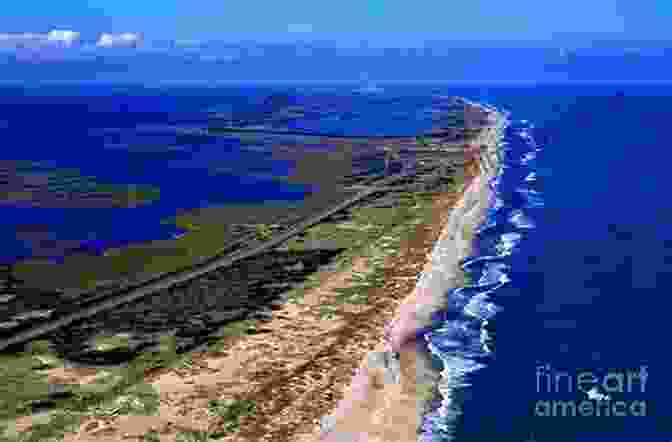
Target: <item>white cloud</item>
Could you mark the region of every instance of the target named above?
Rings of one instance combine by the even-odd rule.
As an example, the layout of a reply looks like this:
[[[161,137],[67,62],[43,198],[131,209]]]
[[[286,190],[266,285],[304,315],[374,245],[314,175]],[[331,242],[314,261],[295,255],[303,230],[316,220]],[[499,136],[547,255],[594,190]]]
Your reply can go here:
[[[53,30],[47,34],[47,41],[56,43],[61,44],[67,47],[70,47],[77,42],[79,42],[81,33],[67,30]]]
[[[140,35],[136,33],[130,33],[114,34],[104,33],[99,36],[96,45],[99,47],[103,47],[107,48],[114,47],[137,47],[142,39]]]

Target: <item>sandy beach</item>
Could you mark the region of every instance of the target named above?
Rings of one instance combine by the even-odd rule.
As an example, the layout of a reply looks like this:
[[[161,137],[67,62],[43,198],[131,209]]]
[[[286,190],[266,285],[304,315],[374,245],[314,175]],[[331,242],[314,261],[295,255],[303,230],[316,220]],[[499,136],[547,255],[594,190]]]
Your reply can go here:
[[[457,286],[462,276],[457,262],[468,255],[471,237],[464,229],[477,225],[483,213],[478,194],[482,187],[483,176],[478,176],[471,183],[464,196],[453,210],[451,219],[444,228],[430,259],[426,263],[420,280],[414,290],[399,306],[393,320],[386,328],[385,337],[363,361],[345,392],[343,399],[323,425],[319,440],[326,442],[351,441],[403,442],[417,440],[417,430],[420,426],[426,391],[437,384],[441,374],[431,367],[429,351],[423,341],[416,341],[416,331],[430,324],[430,314],[443,306],[442,300],[436,293],[445,293],[452,286]],[[398,368],[391,364],[384,366],[375,363],[376,359],[397,360]],[[400,374],[395,381],[389,383],[386,373],[396,371]],[[300,441],[318,440],[318,435],[312,435]]]
[[[343,304],[338,319],[327,321],[319,317],[319,306],[337,295],[336,288],[348,286],[353,274],[368,269],[367,258],[356,258],[349,269],[322,275],[320,286],[308,291],[298,304],[288,303],[275,312],[272,320],[265,323],[262,333],[234,340],[218,353],[195,354],[191,368],[160,370],[145,378],[160,394],[159,412],[152,416],[85,417],[76,432],[66,433],[65,441],[100,441],[141,440],[148,431],[155,430],[163,441],[175,441],[179,432],[216,431],[220,424],[216,416],[207,415],[207,402],[213,399],[244,397],[253,399],[259,406],[256,414],[241,418],[239,430],[219,440],[228,441],[318,441],[320,436],[320,418],[330,413],[341,399],[359,364],[370,352],[382,349],[385,327],[394,318],[395,310],[415,285],[416,279],[456,200],[456,194],[443,194],[433,202],[434,216],[430,223],[418,225],[414,234],[405,241],[398,253],[386,259],[386,285],[369,294],[370,303],[366,305]],[[53,382],[92,382],[97,370],[61,370],[51,372]],[[30,418],[21,418],[17,423],[17,431],[25,430],[34,421]],[[382,377],[375,380],[376,385],[388,385]],[[396,406],[398,412],[407,412]]]
[[[444,295],[450,288],[458,286],[463,275],[458,262],[470,254],[473,231],[481,222],[489,201],[488,174],[484,172],[472,177],[464,193],[453,209],[416,286],[411,293],[399,306],[391,323],[386,326],[385,338],[377,346],[362,362],[334,412],[323,422],[322,431],[299,440],[303,442],[318,440],[325,442],[355,441],[362,442],[405,442],[418,440],[418,434],[425,405],[427,389],[436,386],[441,374],[431,366],[429,352],[424,342],[416,340],[416,332],[429,324],[432,313],[442,308]],[[389,360],[397,359],[397,368],[394,363],[386,366],[375,363],[376,359]],[[392,382],[387,381],[386,373],[398,371],[398,379]]]
[[[144,378],[159,394],[158,412],[151,416],[133,415],[86,416],[78,427],[65,435],[65,441],[140,441],[150,431],[163,441],[184,440],[182,434],[217,434],[223,430],[223,418],[208,412],[211,401],[244,400],[257,404],[255,412],[241,417],[237,430],[224,432],[216,440],[248,442],[266,441],[327,442],[352,441],[416,441],[427,389],[436,385],[440,374],[430,367],[427,350],[415,340],[415,331],[428,324],[431,313],[442,307],[446,290],[462,282],[463,274],[456,264],[469,253],[473,228],[479,224],[489,201],[488,177],[478,149],[466,150],[465,181],[461,191],[439,194],[432,201],[430,216],[402,241],[398,250],[384,258],[384,284],[369,291],[367,304],[342,303],[333,319],[324,320],[319,309],[338,296],[338,289],[348,287],[354,275],[365,273],[372,266],[371,257],[359,256],[346,269],[321,273],[319,286],[307,291],[300,300],[280,306],[256,334],[233,338],[217,352],[194,353],[190,367],[155,369]],[[49,373],[55,383],[90,383],[96,375],[95,371],[59,369]],[[496,131],[485,130],[477,145],[496,143]],[[18,419],[16,429],[21,432],[30,426],[33,418]]]

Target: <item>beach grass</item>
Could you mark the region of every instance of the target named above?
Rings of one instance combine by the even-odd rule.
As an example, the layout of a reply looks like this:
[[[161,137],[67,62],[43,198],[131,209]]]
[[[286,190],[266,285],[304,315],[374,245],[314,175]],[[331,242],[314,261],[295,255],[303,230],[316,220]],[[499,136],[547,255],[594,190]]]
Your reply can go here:
[[[396,251],[402,240],[432,213],[433,192],[400,195],[398,208],[361,208],[353,210],[352,222],[318,225],[307,231],[307,238],[333,239],[345,250],[337,259],[337,271],[345,269],[352,265],[353,257],[366,256],[369,263],[368,272],[360,274],[356,273],[349,279],[347,287],[337,289],[336,303],[364,304],[368,301],[367,294],[370,289],[384,285],[384,259]],[[304,283],[288,292],[290,302],[297,302],[307,290],[318,286],[320,282],[320,274],[313,274]],[[333,319],[337,317],[337,305],[324,304],[320,306],[321,319]],[[294,239],[287,243],[289,247],[301,248],[301,241]]]
[[[400,241],[431,213],[431,204],[435,192],[407,193],[399,196],[397,206],[388,208],[354,208],[351,213],[352,221],[342,223],[322,223],[307,229],[305,239],[330,239],[336,242],[338,247],[346,250],[336,257],[337,269],[346,269],[356,256],[366,256],[372,264],[369,271],[363,274],[353,274],[347,288],[339,289],[336,303],[367,303],[366,292],[373,287],[379,287],[384,283],[383,262],[399,245]],[[140,395],[135,389],[142,389],[144,376],[153,370],[167,367],[184,368],[190,366],[190,354],[178,355],[175,351],[174,339],[167,337],[158,352],[143,353],[123,367],[101,370],[100,380],[93,385],[74,385],[71,389],[72,397],[55,401],[52,413],[66,413],[70,418],[87,416],[92,414],[111,415],[150,412],[156,399],[149,390]],[[30,412],[30,402],[44,397],[48,387],[46,380],[30,365],[36,354],[46,354],[46,344],[42,342],[31,347],[33,351],[21,356],[10,356],[5,371],[0,371],[0,385],[10,385],[21,378],[26,384],[25,388],[12,390],[4,399],[16,403],[16,413],[0,417],[5,419]],[[228,340],[248,334],[256,328],[257,320],[242,320],[229,323],[217,336],[212,336],[208,341],[208,350],[212,352],[220,351]],[[317,272],[308,276],[305,281],[288,292],[288,302],[297,302],[307,290],[320,284],[320,276]],[[195,225],[195,218],[184,215],[178,221],[182,226],[189,227],[194,235],[201,235],[200,240],[211,244],[214,239],[206,237],[211,228],[203,224]],[[337,309],[335,305],[323,305],[321,318],[328,320],[335,317]],[[289,250],[299,251],[304,250],[301,239],[294,237],[286,243]],[[63,420],[55,419],[48,424],[54,435],[64,431]],[[100,344],[110,346],[113,342],[103,339]],[[40,434],[45,433],[47,429],[40,427]],[[63,363],[56,358],[53,363]],[[124,345],[121,341],[115,345]]]
[[[148,430],[143,436],[143,442],[160,442],[160,436],[157,430]]]
[[[226,399],[222,400],[210,400],[208,404],[208,413],[211,415],[217,416],[223,419],[224,430],[226,433],[236,431],[239,427],[239,422],[240,418],[254,413],[256,409],[256,405],[254,402],[247,400]]]
[[[31,402],[46,398],[49,385],[43,372],[35,369],[34,360],[35,355],[29,351],[16,355],[3,355],[0,379],[2,406],[0,413],[0,426],[7,429],[10,436],[8,440],[44,440],[42,439],[29,439],[34,432],[42,437],[57,437],[85,416],[107,417],[132,414],[151,415],[158,411],[159,399],[158,394],[152,386],[143,382],[144,376],[152,370],[163,367],[182,367],[189,355],[178,355],[175,350],[174,338],[164,337],[159,351],[144,353],[127,364],[119,367],[100,369],[92,383],[68,386],[69,397],[54,400],[48,415],[57,417],[47,419],[47,423],[39,423],[27,434],[18,435],[11,429],[14,418],[31,413]]]
[[[162,338],[159,351],[144,353],[124,366],[111,368],[100,369],[91,384],[69,385],[67,391],[73,395],[68,398],[53,400],[53,407],[48,414],[58,416],[65,413],[71,418],[65,423],[71,423],[73,418],[93,415],[101,417],[128,414],[153,415],[158,409],[158,394],[151,385],[141,382],[145,374],[160,368],[188,368],[192,366],[191,353],[177,354],[174,337],[167,336]],[[4,427],[10,426],[13,418],[31,413],[31,403],[45,398],[50,388],[43,370],[55,367],[61,367],[65,364],[57,355],[48,349],[48,340],[32,341],[28,350],[16,355],[0,355],[0,422],[5,422]],[[254,320],[233,321],[222,328],[218,336],[210,339],[209,351],[216,352],[224,345],[225,339],[246,335],[255,329],[258,321]],[[44,437],[49,426],[54,435],[62,434],[67,428],[59,424],[64,420],[59,418],[39,425],[37,432]],[[99,343],[103,345],[112,346],[110,339],[101,339]]]
[[[205,431],[183,431],[176,434],[175,442],[207,442],[215,440],[222,438],[225,434],[221,433],[217,433]]]

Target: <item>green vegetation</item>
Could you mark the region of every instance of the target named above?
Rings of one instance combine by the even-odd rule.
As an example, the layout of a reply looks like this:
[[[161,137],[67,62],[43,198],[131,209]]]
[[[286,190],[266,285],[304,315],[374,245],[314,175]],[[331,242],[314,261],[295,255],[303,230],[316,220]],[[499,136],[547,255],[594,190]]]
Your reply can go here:
[[[221,417],[224,421],[224,428],[226,432],[231,432],[237,430],[239,427],[239,419],[244,416],[254,413],[256,409],[254,402],[247,400],[239,400],[227,399],[225,400],[211,400],[208,404],[208,413],[214,416]]]
[[[368,295],[369,289],[383,287],[385,282],[383,270],[385,258],[398,250],[399,244],[404,236],[411,232],[416,224],[416,217],[420,211],[420,216],[425,215],[421,206],[409,205],[401,209],[397,209],[396,215],[399,217],[394,228],[384,231],[375,231],[376,236],[368,247],[366,255],[369,259],[369,266],[365,273],[354,273],[349,280],[348,287],[334,289],[338,294],[336,298],[336,303],[364,304],[368,302]],[[324,317],[333,317],[335,309],[331,311],[323,305]]]
[[[80,416],[66,411],[58,411],[35,419],[36,421],[29,433],[18,433],[13,425],[4,425],[0,430],[0,442],[57,442],[63,440],[63,436],[66,431],[71,432],[76,431],[80,422]]]
[[[224,436],[224,434],[208,432],[206,431],[189,431],[185,432],[179,432],[176,436],[176,442],[207,442],[218,439]]]
[[[160,273],[172,271],[191,265],[197,259],[216,255],[226,241],[228,234],[219,223],[205,224],[197,224],[197,220],[186,215],[182,215],[175,218],[173,222],[188,231],[184,235],[174,239],[153,241],[143,244],[137,244],[109,251],[105,256],[92,258],[85,255],[77,255],[66,257],[63,264],[55,265],[46,265],[40,261],[30,260],[18,263],[15,267],[15,275],[22,280],[66,280],[69,287],[84,289],[93,289],[99,281],[110,280],[128,276],[139,278],[147,277]]]
[[[419,136],[415,138],[418,144],[419,145],[423,147],[428,147],[430,146],[430,142],[429,141],[426,137]]]
[[[463,271],[462,274],[463,275],[462,284],[464,286],[468,286],[473,285],[474,282],[472,277],[471,274],[468,273]]]
[[[94,342],[93,347],[98,351],[104,352],[114,350],[124,349],[128,348],[129,342],[129,336],[122,334],[118,334],[116,335],[101,335],[94,338]]]
[[[38,260],[28,260],[18,263],[15,267],[15,276],[28,281],[61,281],[62,286],[83,289],[94,289],[98,282],[128,277],[140,279],[161,273],[173,271],[192,265],[196,259],[214,256],[221,251],[221,245],[227,241],[228,234],[218,219],[210,220],[206,217],[195,214],[184,213],[161,222],[173,224],[187,231],[181,236],[173,239],[152,241],[142,244],[136,244],[108,251],[104,256],[92,258],[86,255],[77,255],[66,257],[64,263],[56,265],[48,264]],[[334,239],[345,248],[357,248],[369,241],[382,231],[399,222],[405,215],[403,205],[406,197],[402,197],[398,208],[384,209],[364,209],[356,211],[366,217],[371,216],[379,231],[363,232],[359,231],[364,223],[336,225],[323,223],[310,230],[314,233],[314,239]],[[258,239],[262,241],[269,238],[272,232],[272,225],[259,224],[257,228]],[[452,177],[456,187],[463,184],[463,176]],[[420,198],[419,194],[412,198]]]
[[[150,370],[163,367],[188,368],[192,366],[192,355],[188,353],[180,355],[175,352],[175,341],[173,337],[163,337],[158,351],[145,353],[131,362],[125,367],[99,370],[93,384],[73,385],[67,390],[74,396],[55,401],[55,407],[49,414],[49,418],[35,427],[30,433],[6,438],[0,437],[0,441],[22,442],[47,440],[51,437],[57,438],[65,431],[78,425],[81,417],[93,415],[101,417],[132,414],[145,415],[155,415],[159,410],[159,393],[150,385],[143,382],[143,376]],[[30,402],[46,397],[48,390],[46,375],[39,370],[62,365],[62,360],[48,350],[48,341],[33,341],[26,352],[19,355],[3,355],[0,359],[0,422],[5,422],[4,428],[10,427],[15,417],[30,413]],[[227,419],[227,428],[235,428],[239,417],[253,412],[254,406],[244,402],[212,403],[212,410]],[[225,327],[221,336],[211,337],[209,350],[214,352],[223,345],[223,338],[244,335],[255,329],[257,320],[243,320],[230,323]],[[115,350],[126,342],[123,336],[105,336],[96,341],[101,350]],[[152,440],[153,435],[149,433],[144,440]]]
[[[431,214],[431,203],[435,194],[430,192],[399,195],[397,207],[387,208],[357,208],[352,211],[352,221],[337,223],[323,223],[306,230],[306,239],[334,241],[338,247],[346,249],[336,260],[338,269],[343,269],[352,264],[352,258],[356,256],[367,256],[370,264],[367,272],[353,275],[347,288],[337,288],[336,303],[365,304],[368,299],[367,295],[370,288],[380,287],[384,284],[383,268],[385,258],[397,250],[402,239],[414,230],[415,226],[422,222]],[[311,275],[303,284],[289,292],[289,301],[294,302],[300,298],[305,290],[315,287],[319,284],[319,275]],[[320,308],[320,318],[331,319],[335,318],[338,309],[335,305],[323,304]],[[296,237],[285,243],[290,250],[302,250],[302,241]]]
[[[175,365],[176,367],[184,369],[188,369],[193,367],[193,359],[191,354],[190,353],[186,353],[181,356],[177,361]]]
[[[147,384],[137,384],[125,390],[124,394],[117,397],[112,400],[95,406],[89,410],[89,414],[100,417],[120,415],[153,415],[158,411],[159,403],[159,396],[152,386]]]
[[[5,422],[4,427],[10,429],[8,440],[21,442],[43,440],[61,435],[70,427],[79,425],[80,417],[94,415],[103,417],[127,414],[152,415],[158,411],[159,396],[152,386],[143,382],[144,376],[148,370],[160,367],[167,367],[180,362],[180,356],[176,354],[174,337],[164,337],[159,351],[145,353],[124,366],[110,369],[100,369],[93,383],[81,385],[71,385],[68,390],[73,396],[63,399],[54,400],[55,405],[45,422],[35,426],[33,430],[26,434],[12,436],[11,425],[16,417],[30,413],[31,409],[30,405],[31,401],[45,398],[48,390],[45,374],[35,369],[35,356],[44,356],[34,348],[19,355],[5,355],[0,362],[0,422]],[[43,343],[38,341],[37,349],[42,349]],[[38,363],[37,368],[47,368]]]
[[[266,224],[257,224],[255,227],[255,231],[257,239],[260,241],[266,241],[270,239],[272,237],[273,233],[272,229]]]
[[[160,437],[159,433],[155,430],[151,430],[149,431],[143,435],[143,442],[160,442]]]
[[[346,249],[336,260],[337,268],[342,269],[350,266],[355,256],[367,256],[370,265],[366,272],[353,275],[348,288],[339,289],[336,303],[366,303],[368,290],[383,285],[384,259],[397,251],[401,240],[431,214],[431,203],[434,193],[410,193],[399,196],[397,206],[390,208],[353,208],[351,221],[339,223],[321,223],[307,230],[305,240],[333,240],[338,247]],[[126,366],[112,369],[101,369],[94,384],[70,387],[73,397],[56,401],[56,408],[51,412],[55,416],[44,426],[36,427],[37,434],[58,434],[82,416],[90,415],[111,416],[121,414],[153,414],[158,408],[158,395],[143,382],[143,377],[150,370],[162,367],[191,367],[190,355],[176,355],[174,338],[165,337],[158,351],[144,353]],[[56,355],[49,353],[47,341],[35,341],[24,354],[0,358],[0,421],[30,412],[31,400],[44,398],[48,387],[45,377],[36,367],[58,366],[61,362]],[[208,225],[194,215],[180,215],[171,221],[188,230],[187,235],[172,242],[186,248],[211,249],[222,229],[220,225]],[[247,402],[215,402],[210,403],[209,411],[226,419],[227,432],[237,428],[239,418],[254,411],[254,405]],[[233,321],[219,335],[208,338],[208,349],[214,352],[221,351],[227,338],[246,335],[254,331],[258,322],[253,320]],[[319,285],[320,274],[314,273],[302,284],[289,291],[289,303],[298,300],[306,290]],[[100,337],[95,343],[104,351],[119,349],[128,343],[124,335]],[[193,257],[186,255],[159,255],[150,259],[165,260],[160,264],[144,261],[147,267],[193,261]],[[184,440],[209,440],[219,436],[207,433],[184,433]],[[322,305],[321,316],[326,319],[335,317],[338,310],[335,305]],[[302,239],[293,238],[285,243],[291,252],[303,250]],[[128,248],[109,258],[126,261],[134,248]],[[260,225],[259,231],[263,235],[269,232],[272,226]],[[148,250],[138,252],[138,258],[146,259],[149,254]],[[144,440],[152,440],[153,434],[147,434]]]
[[[471,240],[473,236],[473,227],[468,223],[464,223],[462,227],[462,235],[465,240]]]
[[[78,169],[68,168],[57,169],[40,167],[38,163],[28,161],[24,162],[16,162],[14,168],[17,173],[26,177],[28,186],[32,188],[41,188],[54,194],[71,194],[76,203],[78,196],[102,194],[110,199],[110,206],[135,206],[156,201],[160,198],[160,190],[151,186],[107,184],[96,182],[95,177],[83,176]],[[19,190],[6,193],[5,197],[23,200],[32,200],[34,195],[32,191],[26,190]],[[37,183],[31,180],[31,177],[47,178],[47,185],[41,180]]]
[[[48,392],[48,385],[46,376],[38,370],[60,366],[61,362],[55,354],[47,350],[44,340],[34,343],[32,348],[18,356],[4,354],[0,356],[0,420],[29,413],[31,401],[44,398]]]
[[[160,197],[160,190],[157,188],[143,188],[135,185],[127,186],[125,200],[132,204],[136,205],[142,203],[152,202],[157,201]]]
[[[229,338],[242,336],[253,333],[256,329],[258,322],[257,320],[246,319],[244,320],[234,321],[229,323],[222,328],[217,336],[211,336],[207,338],[208,350],[211,352],[220,352],[223,348],[225,339]]]
[[[417,394],[418,400],[422,402],[426,402],[430,401],[434,397],[437,390],[437,386],[432,383],[426,384],[417,384]]]

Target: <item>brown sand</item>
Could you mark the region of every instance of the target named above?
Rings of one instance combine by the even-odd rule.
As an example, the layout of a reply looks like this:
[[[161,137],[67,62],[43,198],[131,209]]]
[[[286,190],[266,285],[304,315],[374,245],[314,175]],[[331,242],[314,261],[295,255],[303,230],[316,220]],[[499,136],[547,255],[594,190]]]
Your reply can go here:
[[[308,291],[298,304],[288,303],[275,313],[272,321],[263,324],[262,333],[231,339],[223,352],[195,354],[192,368],[158,370],[148,375],[145,381],[153,384],[160,394],[161,405],[157,416],[119,416],[107,418],[85,417],[77,433],[67,433],[64,441],[99,441],[142,440],[142,435],[150,429],[158,430],[162,441],[173,441],[178,431],[216,430],[222,426],[217,417],[208,416],[206,407],[209,399],[236,398],[254,400],[258,407],[254,415],[242,418],[240,430],[221,439],[225,441],[317,441],[319,437],[319,418],[329,413],[344,395],[343,388],[350,383],[360,361],[372,350],[381,350],[385,325],[390,323],[400,302],[413,290],[416,280],[457,198],[456,194],[443,194],[435,198],[431,223],[417,226],[414,233],[402,243],[398,253],[387,258],[385,265],[385,287],[369,291],[369,303],[365,305],[337,304],[339,315],[333,320],[319,319],[319,308],[322,303],[329,303],[336,294],[332,289],[349,286],[347,280],[353,273],[367,270],[366,258],[355,259],[351,269],[323,274],[319,287]],[[393,427],[382,425],[377,440],[411,440],[418,422],[411,422],[416,414],[417,402],[415,392],[415,351],[405,347],[401,353],[403,380],[397,385],[382,382],[379,374],[360,369],[353,380],[361,379],[359,392],[374,423],[393,422]],[[73,382],[78,376],[74,373],[57,373],[61,378],[70,377]],[[354,408],[361,408],[362,401],[354,401]],[[27,418],[20,426],[24,428],[31,419]]]
[[[441,264],[446,266],[442,273],[443,283],[429,288],[419,283],[411,293],[398,307],[393,321],[386,327],[385,340],[378,344],[376,351],[398,352],[401,376],[398,384],[381,382],[382,374],[380,369],[371,368],[368,360],[364,360],[341,401],[332,415],[336,420],[335,426],[320,439],[317,433],[297,440],[303,442],[318,440],[325,442],[355,441],[378,442],[404,442],[417,441],[417,430],[421,423],[419,410],[422,406],[421,360],[426,357],[426,349],[414,340],[416,331],[429,323],[429,312],[442,308],[436,303],[442,300],[442,296],[437,297],[437,293],[444,293],[442,285],[455,285],[460,272],[456,264],[464,256],[456,256],[451,260],[442,260]],[[441,239],[443,243],[448,240],[443,236],[451,234],[451,228],[444,228]],[[431,271],[433,262],[427,261],[423,273]],[[466,250],[467,244],[456,245],[457,249]],[[473,179],[472,190],[480,186]],[[458,242],[467,241],[467,238],[454,238]]]
[[[222,430],[221,418],[209,416],[206,407],[209,399],[249,399],[257,404],[256,414],[241,419],[239,430],[219,440],[242,442],[314,442],[320,440],[319,418],[335,410],[336,427],[323,438],[324,442],[354,441],[369,442],[416,441],[418,424],[417,366],[418,356],[414,342],[409,339],[418,325],[414,316],[417,306],[432,300],[416,287],[416,278],[426,266],[430,251],[441,233],[459,196],[453,193],[438,195],[434,202],[432,218],[429,223],[417,226],[415,232],[402,242],[398,252],[385,260],[385,287],[369,290],[367,305],[337,304],[336,320],[319,319],[319,307],[325,303],[333,304],[334,288],[347,286],[352,273],[365,271],[368,265],[365,257],[354,259],[352,269],[321,274],[320,286],[307,292],[301,301],[284,305],[256,335],[230,339],[222,352],[195,354],[190,369],[161,369],[148,374],[145,381],[154,385],[160,394],[160,408],[157,416],[118,416],[106,418],[85,417],[76,433],[66,433],[65,441],[99,441],[142,440],[142,435],[152,429],[159,431],[162,441],[174,441],[178,431]],[[385,382],[381,370],[369,367],[366,356],[372,351],[390,350],[390,346],[400,353],[401,376],[400,383]],[[466,167],[467,184],[479,174],[478,163],[471,163]],[[17,427],[25,428],[30,425],[30,418],[23,418]],[[73,373],[58,373],[76,382],[77,375]]]

